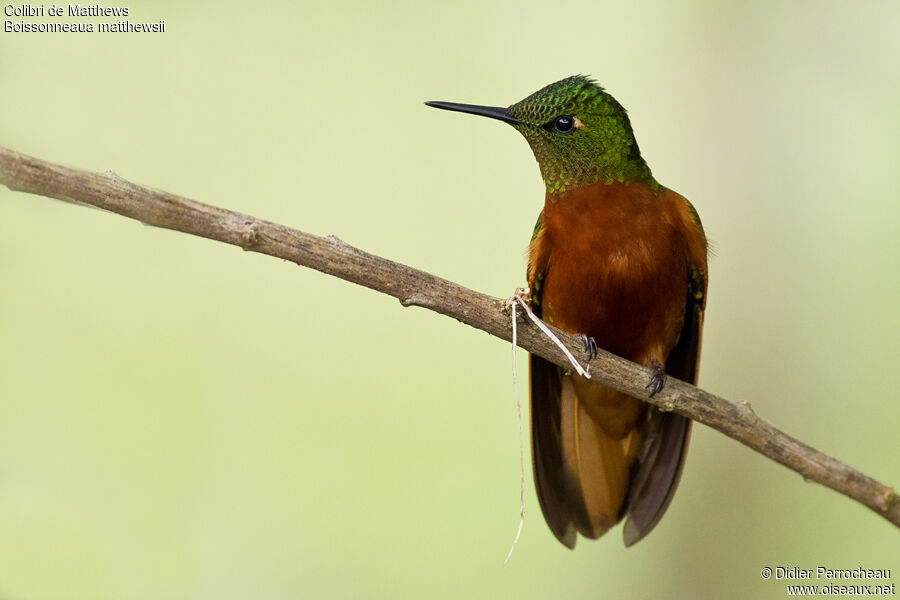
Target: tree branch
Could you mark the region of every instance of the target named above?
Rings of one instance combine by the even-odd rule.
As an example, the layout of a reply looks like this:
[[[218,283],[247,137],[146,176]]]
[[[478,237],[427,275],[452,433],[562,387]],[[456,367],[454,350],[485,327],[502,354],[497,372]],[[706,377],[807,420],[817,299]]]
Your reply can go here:
[[[452,282],[357,249],[332,236],[321,237],[161,191],[138,186],[110,172],[102,174],[64,167],[0,147],[0,182],[13,190],[90,205],[159,227],[181,231],[294,262],[395,297],[405,306],[419,306],[451,317],[504,340],[511,341],[511,318],[504,300],[475,292]],[[733,403],[671,377],[663,390],[650,399],[645,386],[651,375],[645,368],[602,350],[590,364],[592,379],[656,406],[690,418],[715,429],[802,475],[807,480],[818,482],[861,503],[900,527],[900,499],[893,489],[790,436],[758,417],[747,403]],[[529,320],[519,313],[518,345],[565,368],[571,367],[562,351]],[[584,357],[583,344],[570,334],[552,329],[575,356]]]

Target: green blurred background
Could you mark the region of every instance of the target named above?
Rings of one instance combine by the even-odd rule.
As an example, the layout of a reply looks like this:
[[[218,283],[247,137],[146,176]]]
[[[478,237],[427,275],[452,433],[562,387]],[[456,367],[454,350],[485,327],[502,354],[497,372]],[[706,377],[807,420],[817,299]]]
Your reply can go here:
[[[96,171],[112,170],[127,179],[320,234],[332,233],[360,247],[503,298],[524,282],[524,251],[544,195],[528,144],[504,124],[427,109],[421,102],[432,99],[507,105],[566,75],[591,73],[628,108],[644,155],[659,180],[693,200],[715,244],[700,385],[733,400],[748,400],[764,418],[888,484],[900,484],[897,364],[900,357],[900,143],[898,2],[526,2],[129,2],[131,21],[167,21],[165,34],[0,34],[0,144],[41,158]],[[512,561],[502,564],[518,522],[518,446],[508,344],[445,318],[292,264],[97,211],[1,188],[0,193],[0,599],[313,598],[783,598],[785,583],[760,579],[762,566],[893,568],[900,571],[898,530],[865,508],[796,475],[702,425],[697,427],[679,494],[657,531],[633,549],[623,549],[620,530],[571,552],[556,542],[542,520],[528,471],[526,526]]]

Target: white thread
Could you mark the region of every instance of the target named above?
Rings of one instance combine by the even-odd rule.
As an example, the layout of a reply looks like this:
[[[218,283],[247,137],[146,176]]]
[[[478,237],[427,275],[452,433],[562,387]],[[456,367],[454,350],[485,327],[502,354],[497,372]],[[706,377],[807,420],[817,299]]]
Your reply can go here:
[[[517,293],[514,297],[523,307],[528,315],[537,326],[561,349],[575,369],[578,374],[585,377],[589,377],[588,373],[580,365],[573,356],[557,337],[552,333],[542,321],[535,316],[531,310],[520,296]]]
[[[516,305],[514,300],[511,305],[512,323],[512,369],[515,401],[517,413],[517,417],[519,441],[520,475],[520,518],[517,531],[508,553],[504,561],[504,565],[508,562],[520,537],[524,523],[525,501],[525,479],[523,433],[521,407],[517,381],[517,363],[516,359],[517,341]],[[519,298],[518,291],[513,298]]]

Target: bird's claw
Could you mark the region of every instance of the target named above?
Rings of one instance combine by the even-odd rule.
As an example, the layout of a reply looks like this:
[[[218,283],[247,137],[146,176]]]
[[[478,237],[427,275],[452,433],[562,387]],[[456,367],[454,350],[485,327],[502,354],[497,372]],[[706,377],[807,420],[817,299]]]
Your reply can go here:
[[[577,334],[576,337],[578,339],[584,344],[584,350],[588,353],[589,359],[593,359],[597,357],[598,351],[598,347],[596,342],[594,338],[590,337],[585,334]]]
[[[660,391],[662,390],[666,383],[667,377],[663,365],[658,361],[653,360],[649,366],[652,374],[649,382],[645,389],[653,388],[649,395],[651,398]]]

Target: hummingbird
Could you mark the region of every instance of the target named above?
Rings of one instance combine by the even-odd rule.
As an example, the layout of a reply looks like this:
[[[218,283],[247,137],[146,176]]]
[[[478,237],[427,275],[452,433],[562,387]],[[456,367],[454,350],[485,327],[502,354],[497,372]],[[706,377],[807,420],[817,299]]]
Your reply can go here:
[[[507,108],[443,102],[426,102],[431,107],[483,116],[508,123],[526,138],[537,160],[545,187],[545,200],[530,240],[527,270],[531,309],[544,321],[581,338],[589,358],[596,357],[597,346],[648,368],[650,396],[662,390],[668,375],[696,384],[707,288],[707,242],[698,213],[686,198],[656,182],[640,151],[625,108],[590,77],[578,74],[553,83]],[[538,499],[548,527],[561,543],[573,549],[578,535],[595,540],[624,518],[623,541],[629,547],[647,535],[663,517],[678,486],[689,443],[691,421],[571,372],[533,354],[529,356],[532,464]]]

